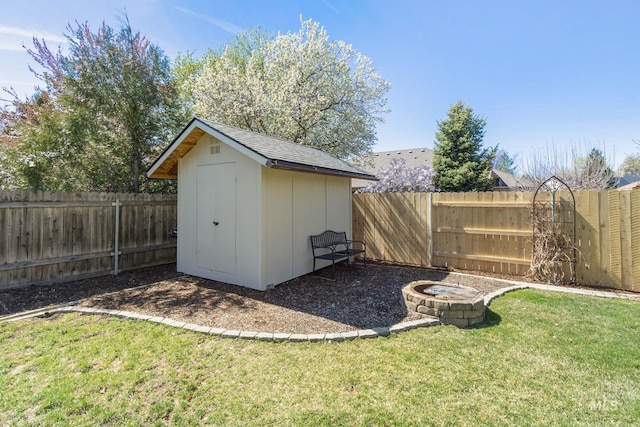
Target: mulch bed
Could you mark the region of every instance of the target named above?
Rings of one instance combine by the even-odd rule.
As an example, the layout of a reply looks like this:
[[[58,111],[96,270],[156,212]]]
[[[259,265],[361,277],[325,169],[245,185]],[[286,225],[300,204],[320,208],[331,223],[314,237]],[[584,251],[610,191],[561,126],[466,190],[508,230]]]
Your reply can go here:
[[[0,316],[66,302],[83,300],[79,305],[129,311],[165,317],[200,325],[229,329],[291,333],[307,333],[338,332],[384,326],[418,318],[419,314],[406,311],[400,289],[413,280],[439,280],[473,287],[486,294],[507,285],[480,277],[470,278],[439,270],[384,265],[371,263],[365,267],[358,265],[337,265],[336,282],[310,275],[302,276],[264,292],[180,274],[172,265],[124,273],[115,277],[107,276],[51,286],[32,286],[0,292]]]
[[[79,305],[101,308],[123,310],[164,317],[200,325],[228,329],[282,333],[327,333],[386,326],[418,318],[419,314],[407,311],[400,289],[409,282],[417,280],[433,280],[473,287],[485,295],[510,284],[487,277],[464,275],[442,270],[369,263],[365,266],[340,264],[336,268],[336,282],[310,275],[297,278],[264,292],[185,275],[177,272],[175,264],[123,273],[115,277],[107,276],[48,286],[34,286],[0,291],[0,316],[67,302],[82,300]],[[521,281],[520,277],[511,277],[512,280]]]
[[[125,272],[114,277],[109,275],[94,278],[51,285],[33,285],[11,289],[0,289],[0,316],[3,316],[53,305],[77,301],[91,296],[114,292],[138,286],[146,285],[182,275],[177,273],[175,263],[156,267]]]

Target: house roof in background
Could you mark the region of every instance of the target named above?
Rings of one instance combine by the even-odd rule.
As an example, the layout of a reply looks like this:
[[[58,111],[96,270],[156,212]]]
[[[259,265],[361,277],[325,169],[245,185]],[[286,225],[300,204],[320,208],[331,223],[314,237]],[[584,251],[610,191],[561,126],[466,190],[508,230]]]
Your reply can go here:
[[[639,182],[640,180],[640,176],[636,174],[632,173],[631,174],[627,174],[617,179],[617,184],[619,188],[625,187],[625,188],[633,184],[640,184]]]
[[[293,170],[321,174],[359,178],[365,180],[376,180],[375,176],[363,170],[337,158],[321,150],[223,124],[205,120],[195,117],[153,163],[146,174],[151,178],[162,178],[177,179],[178,173],[177,168],[178,160],[189,152],[197,143],[206,132],[263,165],[270,168]]]
[[[494,179],[499,178],[504,184],[504,188],[515,189],[531,189],[535,187],[535,183],[532,181],[523,177],[518,177],[508,172],[493,168],[491,171],[491,178]]]
[[[640,180],[636,181],[630,182],[629,183],[622,185],[621,185],[616,189],[619,190],[623,191],[628,190],[633,190],[640,189]]]

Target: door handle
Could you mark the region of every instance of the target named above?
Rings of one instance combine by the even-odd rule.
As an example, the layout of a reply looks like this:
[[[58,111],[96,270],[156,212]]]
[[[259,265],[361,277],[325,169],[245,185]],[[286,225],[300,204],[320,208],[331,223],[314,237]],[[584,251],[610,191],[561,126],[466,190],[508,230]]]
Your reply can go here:
[[[220,225],[219,224],[219,222],[215,221],[213,221],[213,225],[216,226]]]

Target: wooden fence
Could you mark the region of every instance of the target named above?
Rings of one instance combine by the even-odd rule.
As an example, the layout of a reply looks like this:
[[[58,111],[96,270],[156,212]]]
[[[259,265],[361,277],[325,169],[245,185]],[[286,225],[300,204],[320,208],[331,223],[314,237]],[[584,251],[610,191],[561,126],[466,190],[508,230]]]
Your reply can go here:
[[[123,271],[176,262],[176,239],[169,234],[169,230],[176,227],[177,199],[175,195],[124,194],[102,193],[37,193],[17,191],[0,191],[0,280],[0,289],[30,284],[53,283],[106,275]]]
[[[368,255],[374,259],[398,263],[421,266],[448,267],[523,276],[527,273],[531,262],[532,240],[531,211],[534,193],[524,192],[491,192],[487,193],[411,193],[355,194],[353,200],[353,237],[367,241]],[[575,193],[575,219],[571,213],[571,223],[576,225],[575,244],[577,249],[576,278],[579,283],[629,290],[640,291],[640,190],[630,191],[579,191]],[[569,192],[557,192],[558,203],[570,200]],[[550,193],[541,193],[536,200],[550,201]],[[565,266],[566,275],[569,267]]]
[[[0,289],[35,283],[52,283],[110,274],[116,268],[121,271],[176,262],[176,241],[168,232],[176,226],[177,196],[92,193],[39,193],[0,191]],[[418,266],[449,267],[524,276],[530,265],[532,242],[530,212],[534,193],[510,192],[487,193],[420,193],[356,194],[353,198],[353,237],[367,241],[368,255],[374,259]],[[577,250],[576,276],[578,283],[640,291],[640,190],[625,191],[576,191],[575,242]],[[568,192],[558,194],[559,200],[568,200]],[[120,216],[116,240],[117,212]]]

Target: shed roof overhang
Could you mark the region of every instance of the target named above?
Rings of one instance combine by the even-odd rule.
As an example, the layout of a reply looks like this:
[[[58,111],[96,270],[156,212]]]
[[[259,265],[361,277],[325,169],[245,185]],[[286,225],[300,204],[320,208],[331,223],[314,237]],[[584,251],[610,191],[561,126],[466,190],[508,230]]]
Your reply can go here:
[[[209,134],[266,167],[276,169],[292,170],[296,171],[370,180],[378,180],[375,176],[362,171],[362,173],[349,170],[342,170],[324,167],[316,165],[299,163],[268,157],[221,132],[214,127],[196,117],[192,119],[189,123],[175,139],[153,163],[146,173],[149,178],[166,179],[178,179],[178,160],[187,154],[197,143],[205,133]]]
[[[274,169],[292,170],[311,173],[346,177],[351,178],[357,178],[377,181],[379,179],[372,175],[361,173],[363,174],[346,171],[342,171],[318,166],[309,165],[273,159],[269,159],[264,166]]]

